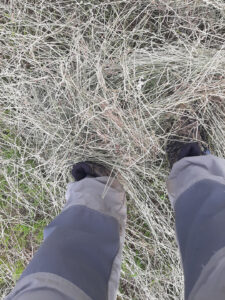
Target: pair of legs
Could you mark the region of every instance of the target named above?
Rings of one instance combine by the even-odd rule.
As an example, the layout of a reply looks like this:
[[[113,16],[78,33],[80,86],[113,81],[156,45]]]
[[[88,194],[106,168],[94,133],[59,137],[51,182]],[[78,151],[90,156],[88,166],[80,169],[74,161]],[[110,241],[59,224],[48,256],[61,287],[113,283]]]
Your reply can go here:
[[[22,275],[16,286],[7,299],[24,300],[30,299],[63,300],[73,299],[90,300],[112,300],[116,298],[120,275],[121,253],[124,240],[126,220],[126,209],[125,194],[122,187],[116,179],[112,179],[108,176],[97,176],[102,173],[95,172],[91,169],[85,170],[81,168],[82,172],[76,173],[78,181],[69,184],[66,194],[67,203],[60,215],[55,218],[45,230],[43,243]],[[177,237],[183,266],[185,281],[185,299],[194,300],[216,300],[225,299],[225,160],[211,155],[185,157],[176,162],[173,167],[167,183],[169,196],[175,211]],[[91,176],[86,176],[86,172]]]

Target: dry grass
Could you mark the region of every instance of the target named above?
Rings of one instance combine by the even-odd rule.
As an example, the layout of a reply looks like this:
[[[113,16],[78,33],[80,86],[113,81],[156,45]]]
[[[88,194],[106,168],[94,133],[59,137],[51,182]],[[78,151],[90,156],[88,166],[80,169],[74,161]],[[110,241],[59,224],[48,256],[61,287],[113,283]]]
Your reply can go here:
[[[208,141],[214,154],[225,156],[224,130],[225,126],[225,5],[223,0],[143,0],[109,1],[92,0],[88,1],[64,0],[1,0],[0,7],[0,116],[1,120],[0,145],[0,232],[1,236],[0,269],[0,284],[2,298],[10,291],[24,266],[28,263],[41,241],[41,230],[60,210],[63,204],[66,185],[71,178],[69,174],[72,163],[87,159],[104,163],[120,173],[128,198],[128,225],[123,260],[121,284],[118,299],[140,300],[145,299],[182,299],[183,281],[179,255],[175,240],[173,213],[168,200],[165,185],[169,171],[165,148],[168,139],[178,130],[179,119],[182,114],[194,115],[208,133]]]

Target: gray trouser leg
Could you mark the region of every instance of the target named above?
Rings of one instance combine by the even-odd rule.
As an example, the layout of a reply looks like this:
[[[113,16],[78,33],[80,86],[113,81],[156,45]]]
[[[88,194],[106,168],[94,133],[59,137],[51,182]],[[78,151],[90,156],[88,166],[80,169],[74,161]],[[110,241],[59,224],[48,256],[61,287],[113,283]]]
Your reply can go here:
[[[225,201],[225,160],[210,155],[204,156],[185,158],[175,164],[168,180],[168,188],[169,196],[175,210],[177,237],[182,259],[185,281],[185,299],[194,300],[214,300],[225,299]]]
[[[44,241],[32,260],[23,273],[13,292],[6,299],[38,299],[42,298],[47,300],[52,299],[80,299],[87,300],[91,299],[98,300],[115,299],[118,286],[120,273],[121,253],[124,239],[126,216],[126,207],[124,193],[123,189],[116,180],[112,180],[107,177],[100,177],[96,178],[86,178],[78,182],[69,184],[66,195],[67,203],[61,214],[54,219],[44,232]]]

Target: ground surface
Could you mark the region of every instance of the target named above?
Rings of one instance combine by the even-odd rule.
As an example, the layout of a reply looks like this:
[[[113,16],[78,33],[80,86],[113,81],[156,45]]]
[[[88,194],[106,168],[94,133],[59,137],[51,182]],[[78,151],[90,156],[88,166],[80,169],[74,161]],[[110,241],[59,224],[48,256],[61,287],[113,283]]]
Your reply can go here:
[[[45,225],[59,213],[65,201],[65,185],[71,180],[70,171],[72,163],[85,159],[96,160],[118,171],[127,193],[128,203],[128,224],[118,299],[151,300],[182,299],[183,285],[182,273],[174,231],[174,216],[166,193],[166,180],[169,170],[165,152],[167,142],[179,129],[179,119],[183,114],[196,118],[206,131],[211,150],[216,155],[225,156],[225,47],[225,5],[223,0],[143,0],[109,1],[92,0],[88,1],[62,0],[2,0],[0,4],[0,263],[0,286],[2,299],[10,291],[21,273],[42,241],[42,231]]]

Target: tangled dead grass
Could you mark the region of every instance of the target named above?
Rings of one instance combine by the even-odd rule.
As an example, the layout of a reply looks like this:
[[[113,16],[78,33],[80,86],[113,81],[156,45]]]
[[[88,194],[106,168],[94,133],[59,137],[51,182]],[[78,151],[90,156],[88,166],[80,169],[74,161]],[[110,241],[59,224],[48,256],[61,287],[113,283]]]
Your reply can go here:
[[[179,118],[184,114],[195,117],[207,132],[208,142],[213,153],[224,157],[225,102],[225,5],[223,0],[139,0],[91,1],[69,0],[2,0],[0,4],[0,115],[1,119],[0,146],[0,197],[0,224],[1,228],[0,281],[2,298],[9,292],[41,241],[41,232],[44,226],[59,213],[64,202],[65,187],[70,179],[70,169],[72,164],[84,159],[94,160],[105,164],[118,172],[126,190],[128,199],[128,222],[126,240],[123,256],[121,283],[117,299],[182,299],[183,281],[179,255],[175,240],[173,213],[168,200],[165,184],[169,171],[165,150],[166,142],[178,131]]]

